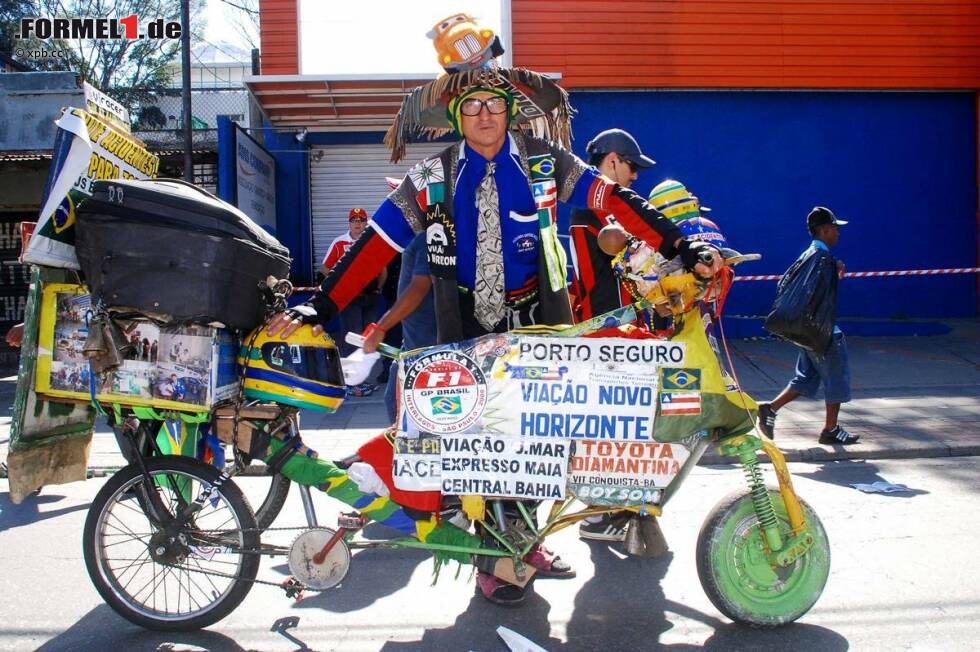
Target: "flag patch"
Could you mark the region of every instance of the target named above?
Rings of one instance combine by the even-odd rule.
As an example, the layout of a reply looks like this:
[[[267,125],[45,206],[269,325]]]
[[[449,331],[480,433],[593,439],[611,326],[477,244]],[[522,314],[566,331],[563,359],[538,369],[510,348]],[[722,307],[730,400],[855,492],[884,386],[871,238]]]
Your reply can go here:
[[[701,390],[701,369],[693,368],[663,368],[662,387],[665,390]]]
[[[431,397],[432,414],[439,414],[457,415],[462,413],[462,404],[460,396],[447,397],[449,396],[444,396],[440,397]]]
[[[701,398],[700,393],[695,392],[687,393],[673,393],[663,392],[660,396],[660,414],[665,416],[670,415],[696,415],[701,413]]]

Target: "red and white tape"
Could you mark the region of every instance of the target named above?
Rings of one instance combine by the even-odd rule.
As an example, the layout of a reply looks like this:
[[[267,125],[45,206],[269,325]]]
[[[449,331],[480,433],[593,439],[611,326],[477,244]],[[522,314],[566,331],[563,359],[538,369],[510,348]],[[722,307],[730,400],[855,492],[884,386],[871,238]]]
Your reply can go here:
[[[960,268],[913,270],[879,271],[859,272],[846,272],[843,276],[847,278],[888,277],[911,276],[926,276],[952,274],[961,274],[980,273],[980,268],[975,267],[973,268]],[[777,281],[781,279],[782,275],[778,274],[774,275],[735,276],[735,281]]]
[[[963,274],[980,273],[980,266],[971,268],[958,268],[915,270],[878,271],[860,272],[846,272],[843,276],[847,278],[890,277],[911,276],[926,276],[952,274]],[[734,281],[779,281],[782,277],[781,273],[773,275],[758,275],[736,276]],[[319,287],[294,287],[293,292],[315,292]]]

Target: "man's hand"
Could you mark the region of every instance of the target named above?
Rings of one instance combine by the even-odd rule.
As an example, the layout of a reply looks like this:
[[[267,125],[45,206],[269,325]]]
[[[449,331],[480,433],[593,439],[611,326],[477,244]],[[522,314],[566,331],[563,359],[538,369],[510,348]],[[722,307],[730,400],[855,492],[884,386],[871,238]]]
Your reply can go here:
[[[686,268],[704,278],[710,278],[719,272],[723,266],[723,261],[717,248],[707,243],[681,239],[675,245],[682,262]]]
[[[375,353],[386,334],[386,331],[376,324],[372,323],[367,326],[362,334],[365,339],[362,348],[365,354]]]
[[[24,322],[12,326],[5,336],[5,340],[8,345],[12,347],[21,347],[24,333]]]
[[[307,306],[298,306],[298,307],[276,314],[270,321],[267,327],[267,332],[270,336],[279,335],[280,339],[285,339],[289,336],[305,323],[308,323],[312,315],[306,314],[312,310]],[[313,335],[317,336],[323,333],[323,326],[316,323],[313,327]]]
[[[838,275],[839,279],[843,279],[845,274],[845,264],[841,261],[837,261],[837,267]]]

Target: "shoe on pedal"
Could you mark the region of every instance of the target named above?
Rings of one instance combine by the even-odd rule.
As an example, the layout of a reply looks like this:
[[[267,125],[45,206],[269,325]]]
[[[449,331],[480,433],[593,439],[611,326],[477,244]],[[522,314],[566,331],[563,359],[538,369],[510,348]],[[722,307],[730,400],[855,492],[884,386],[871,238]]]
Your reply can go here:
[[[490,574],[481,571],[476,574],[477,591],[488,601],[501,606],[517,606],[525,601],[526,589],[516,585],[508,583]]]
[[[822,431],[819,439],[819,443],[829,445],[848,445],[857,443],[860,439],[860,435],[854,435],[849,433],[838,424],[834,429]]]
[[[603,515],[601,520],[593,522],[585,521],[579,526],[579,537],[583,539],[600,541],[621,542],[625,540],[627,527],[631,514],[627,512],[619,512]]]
[[[770,403],[758,403],[758,428],[769,438],[774,440],[774,429],[777,413],[772,408]]]

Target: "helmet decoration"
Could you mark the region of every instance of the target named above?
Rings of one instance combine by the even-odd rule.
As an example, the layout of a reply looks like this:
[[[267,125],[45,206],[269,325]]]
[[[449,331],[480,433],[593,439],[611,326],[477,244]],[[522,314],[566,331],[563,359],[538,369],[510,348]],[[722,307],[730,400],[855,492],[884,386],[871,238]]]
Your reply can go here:
[[[343,403],[345,396],[345,383],[338,349],[332,340],[324,335],[314,336],[311,325],[303,325],[285,339],[269,335],[263,328],[247,336],[245,342],[251,342],[251,352],[247,345],[243,346],[238,357],[238,365],[245,368],[244,393],[247,398],[274,402],[329,413],[336,411]]]
[[[523,130],[569,147],[571,136],[571,109],[567,92],[546,76],[521,68],[502,68],[496,60],[505,51],[492,30],[479,26],[467,14],[455,14],[436,24],[428,34],[436,50],[437,58],[445,73],[432,81],[417,87],[406,96],[393,123],[385,135],[384,142],[391,152],[391,161],[396,162],[403,158],[407,144],[423,137],[434,139],[459,128],[459,108],[462,97],[478,90],[507,96],[511,129]]]
[[[649,203],[661,213],[675,223],[692,218],[700,217],[702,212],[707,212],[711,209],[700,205],[700,200],[688,190],[684,184],[676,180],[668,179],[655,186],[651,191],[648,198]]]
[[[686,239],[706,242],[715,246],[721,249],[727,249],[728,245],[727,241],[720,229],[714,222],[703,217],[696,217],[681,222],[677,225]]]

